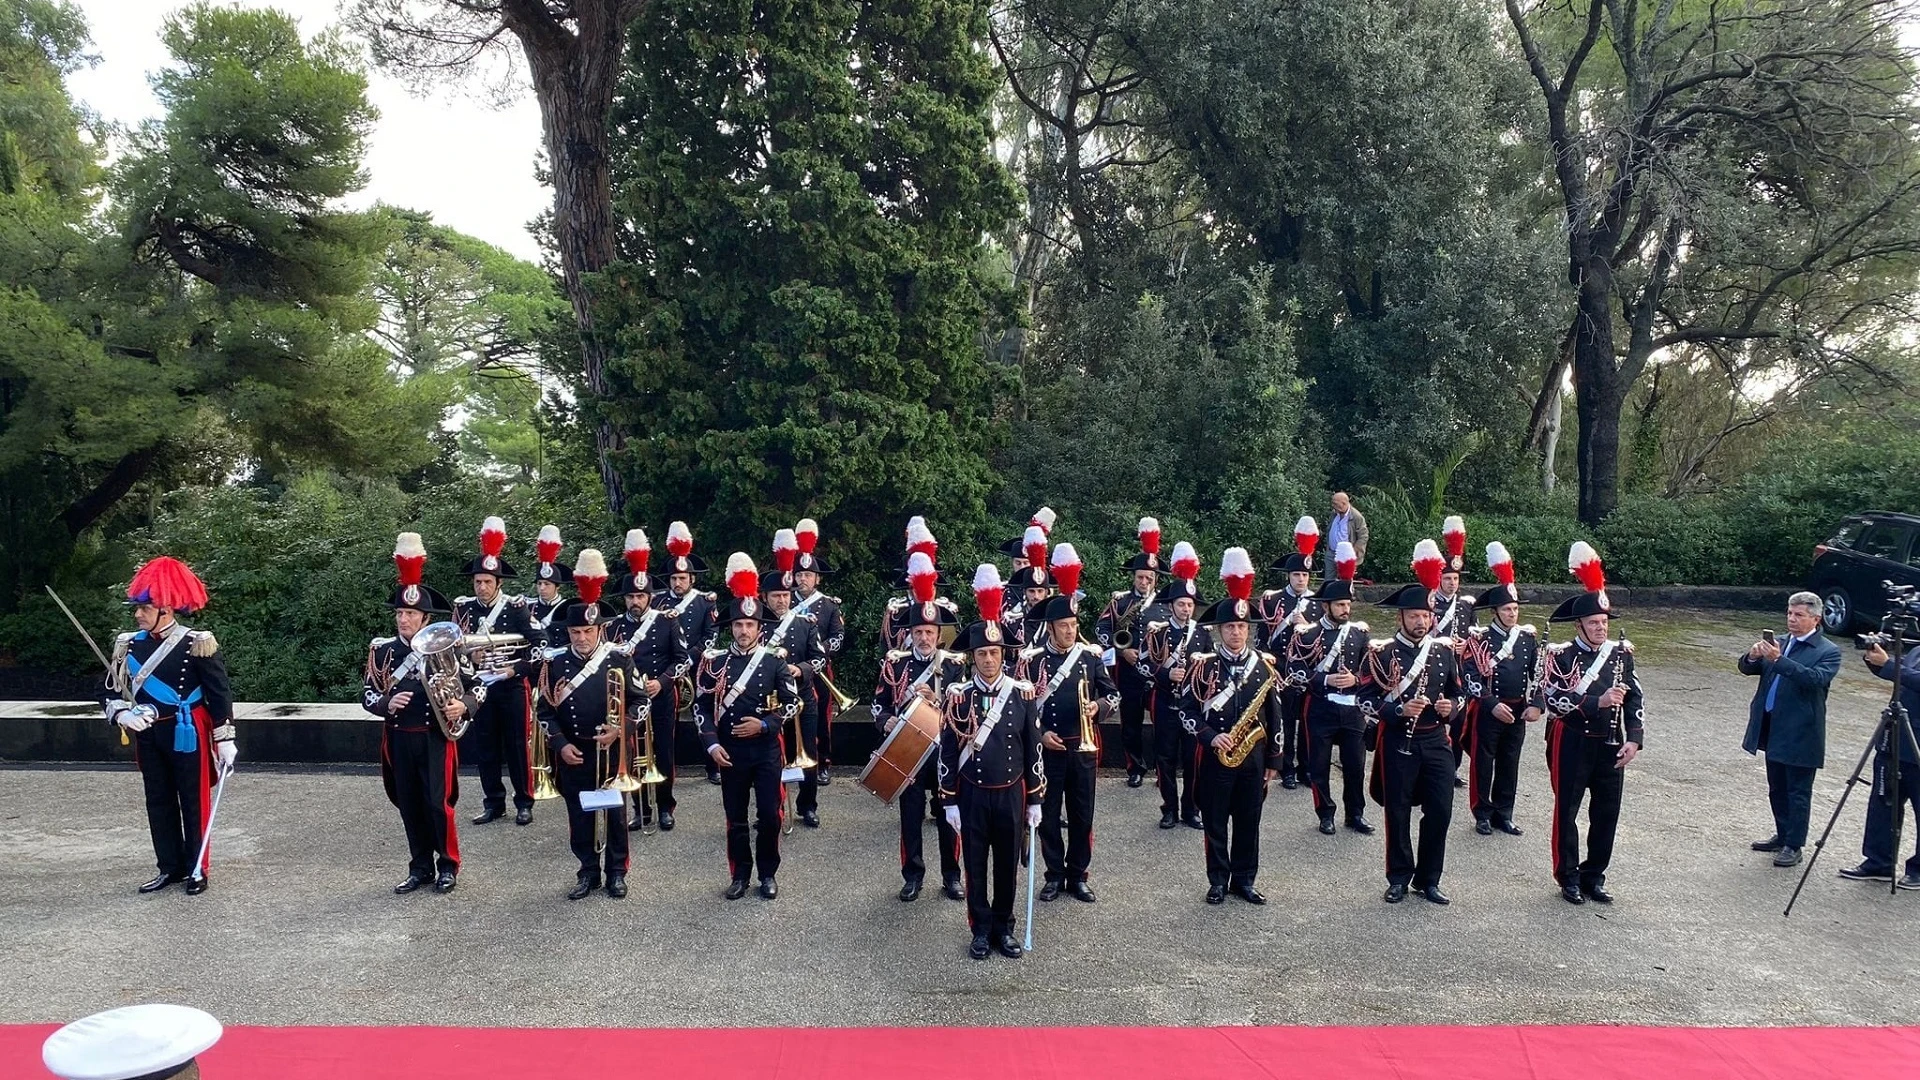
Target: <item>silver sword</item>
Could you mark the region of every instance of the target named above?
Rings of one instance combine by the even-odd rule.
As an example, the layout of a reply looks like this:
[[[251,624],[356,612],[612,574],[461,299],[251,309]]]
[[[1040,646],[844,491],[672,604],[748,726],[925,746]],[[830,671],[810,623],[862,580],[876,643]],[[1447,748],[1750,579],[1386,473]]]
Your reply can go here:
[[[231,766],[224,766],[221,770],[220,780],[215,788],[207,822],[203,834],[203,840],[196,858],[191,878],[196,881],[205,880],[204,864],[210,844],[211,834],[219,809],[226,781],[233,773]]]

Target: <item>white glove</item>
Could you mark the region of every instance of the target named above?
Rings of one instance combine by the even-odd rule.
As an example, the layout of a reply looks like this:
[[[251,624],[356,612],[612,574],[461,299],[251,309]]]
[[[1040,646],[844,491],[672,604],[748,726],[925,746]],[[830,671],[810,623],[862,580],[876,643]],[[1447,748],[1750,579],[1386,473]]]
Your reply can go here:
[[[960,814],[957,806],[950,806],[945,807],[945,819],[952,830],[957,834],[961,831]]]
[[[231,769],[237,757],[237,749],[235,741],[231,739],[214,743],[214,747],[218,768],[223,773]]]
[[[1037,804],[1031,804],[1026,807],[1026,821],[1029,829],[1037,828],[1041,822],[1042,812],[1042,807]]]
[[[137,733],[148,729],[153,721],[142,711],[132,707],[127,707],[120,710],[115,717],[116,722],[128,731]]]

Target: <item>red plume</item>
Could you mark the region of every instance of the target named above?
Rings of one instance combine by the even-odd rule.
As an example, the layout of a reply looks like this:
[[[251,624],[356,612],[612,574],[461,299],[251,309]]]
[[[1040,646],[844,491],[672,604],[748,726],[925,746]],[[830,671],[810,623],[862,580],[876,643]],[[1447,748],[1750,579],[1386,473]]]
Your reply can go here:
[[[497,557],[501,555],[507,540],[507,536],[503,520],[495,515],[485,519],[479,538],[482,555]]]
[[[553,525],[542,526],[536,542],[536,553],[538,562],[548,564],[553,563],[560,555],[563,544],[558,528]]]
[[[1071,544],[1063,543],[1055,546],[1050,567],[1060,594],[1070,596],[1077,591],[1083,567],[1081,559]]]
[[[1296,523],[1293,536],[1296,550],[1310,561],[1317,547],[1320,537],[1320,532],[1316,522],[1311,516],[1302,516]]]
[[[1028,565],[1042,569],[1047,563],[1047,533],[1040,525],[1030,525],[1025,531],[1023,538],[1023,553]]]
[[[937,571],[931,559],[923,553],[915,553],[909,557],[907,575],[909,585],[913,599],[917,604],[927,604],[934,599],[938,578]]]
[[[937,559],[938,542],[922,518],[916,517],[910,521],[906,536],[908,554],[923,553],[931,560]]]
[[[1340,541],[1335,548],[1335,567],[1336,577],[1340,580],[1350,582],[1355,579],[1357,568],[1357,555],[1351,543],[1347,541]]]
[[[799,549],[802,554],[813,554],[816,548],[819,534],[818,526],[814,519],[804,518],[795,526],[795,534]]]
[[[1496,541],[1488,544],[1486,550],[1487,564],[1490,571],[1497,582],[1510,588],[1514,585],[1515,571],[1510,555],[1502,543]]]
[[[773,542],[773,553],[777,569],[784,573],[791,573],[799,551],[798,539],[794,531],[789,529],[781,529],[776,532]]]
[[[997,566],[991,563],[983,563],[977,569],[973,581],[976,604],[982,621],[998,623],[1003,612],[1004,588]]]
[[[1416,545],[1411,566],[1418,581],[1429,590],[1435,590],[1439,588],[1445,564],[1438,546],[1430,539],[1422,539]]]
[[[743,552],[734,552],[729,557],[726,569],[726,579],[728,588],[736,600],[757,595],[759,583],[757,569],[751,558]]]
[[[1142,517],[1138,525],[1138,537],[1141,551],[1148,554],[1157,555],[1160,549],[1161,535],[1160,523],[1153,517]]]
[[[675,521],[670,524],[667,542],[667,549],[676,559],[684,557],[691,553],[693,545],[693,540],[689,529],[683,521]]]
[[[643,529],[636,528],[628,531],[624,541],[623,556],[632,574],[641,575],[647,572],[650,559],[650,543]]]
[[[161,556],[148,561],[133,576],[126,593],[130,599],[142,599],[156,607],[186,612],[196,611],[205,607],[208,597],[204,584],[185,563],[168,556]]]
[[[1169,571],[1174,577],[1189,580],[1196,578],[1199,571],[1199,562],[1196,551],[1188,541],[1179,541],[1175,546]]]
[[[1448,555],[1454,558],[1464,559],[1467,536],[1463,519],[1458,516],[1448,516],[1443,523],[1443,537]]]
[[[1224,550],[1220,574],[1229,596],[1236,600],[1250,600],[1256,576],[1251,559],[1245,548],[1232,547]]]
[[[1606,584],[1603,564],[1594,548],[1585,541],[1575,541],[1569,551],[1569,570],[1582,584],[1587,592],[1599,592],[1604,590]]]
[[[599,603],[605,582],[608,578],[608,568],[603,554],[596,548],[582,549],[576,558],[573,583],[580,601],[587,603]]]
[[[411,532],[403,532],[397,536],[393,557],[401,587],[421,584],[426,554],[420,534]]]

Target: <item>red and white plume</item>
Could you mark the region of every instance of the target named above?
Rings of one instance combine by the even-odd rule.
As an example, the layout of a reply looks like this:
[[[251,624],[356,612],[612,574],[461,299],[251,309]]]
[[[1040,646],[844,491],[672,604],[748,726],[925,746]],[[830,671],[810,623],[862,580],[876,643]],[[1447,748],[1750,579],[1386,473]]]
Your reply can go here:
[[[1244,547],[1229,547],[1223,553],[1220,575],[1229,596],[1236,600],[1249,600],[1254,586],[1255,575],[1252,560]]]
[[[1603,592],[1606,585],[1603,564],[1595,549],[1586,541],[1575,541],[1570,547],[1568,564],[1570,572],[1579,580],[1587,592]]]
[[[1043,505],[1031,518],[1029,524],[1038,527],[1049,536],[1056,520],[1057,515],[1052,509]]]
[[[1507,549],[1501,542],[1495,541],[1488,544],[1486,548],[1487,567],[1497,583],[1512,588],[1515,580],[1515,572],[1511,557]]]
[[[1457,558],[1464,558],[1467,538],[1463,518],[1459,516],[1449,516],[1444,519],[1442,534],[1448,555]]]
[[[1438,546],[1431,538],[1419,540],[1414,550],[1411,567],[1418,581],[1429,590],[1435,590],[1439,588],[1445,564]]]
[[[1078,590],[1082,569],[1082,562],[1073,546],[1069,543],[1061,543],[1054,547],[1049,568],[1061,595],[1071,596]]]
[[[623,555],[631,573],[639,575],[647,572],[650,559],[650,542],[643,529],[635,528],[627,531],[624,542]]]
[[[982,563],[977,568],[972,583],[976,604],[982,621],[999,622],[1003,611],[1004,587],[997,565],[992,563]]]
[[[1335,546],[1335,575],[1340,580],[1350,582],[1355,579],[1357,568],[1357,555],[1351,543],[1343,540]]]
[[[1025,531],[1023,539],[1023,554],[1028,564],[1033,567],[1040,568],[1047,566],[1047,533],[1040,525],[1030,525]]]
[[[479,537],[480,548],[483,555],[498,557],[504,550],[507,538],[504,522],[499,516],[489,516],[484,521]]]
[[[924,553],[917,552],[909,556],[907,567],[907,578],[910,591],[915,603],[924,605],[934,599],[938,576],[932,559]]]
[[[794,531],[799,550],[803,554],[813,554],[816,548],[819,535],[819,527],[813,518],[803,518],[797,524]]]
[[[1139,520],[1137,530],[1141,552],[1157,555],[1160,549],[1161,533],[1160,524],[1156,518],[1150,517],[1144,517]]]
[[[208,596],[204,584],[186,564],[171,556],[159,556],[142,565],[133,576],[127,594],[130,599],[146,598],[154,607],[186,612],[197,611],[206,606]]]
[[[1189,580],[1195,579],[1199,571],[1199,562],[1196,551],[1188,541],[1180,541],[1175,545],[1169,570],[1174,577]]]
[[[908,554],[923,553],[931,560],[937,559],[938,543],[925,522],[924,518],[916,516],[910,520],[906,535]]]
[[[549,524],[542,527],[537,537],[536,546],[537,561],[544,564],[551,564],[559,557],[563,545],[561,535],[556,525]]]
[[[589,548],[579,551],[574,569],[574,585],[580,601],[587,603],[596,603],[600,600],[603,587],[608,577],[608,567],[603,555],[598,549]]]
[[[790,529],[779,529],[773,538],[773,552],[776,568],[783,573],[791,573],[799,551],[799,547],[796,533]]]
[[[1296,551],[1311,561],[1320,539],[1320,530],[1314,518],[1310,516],[1302,516],[1295,524],[1293,538]]]
[[[401,586],[420,585],[427,556],[421,536],[418,532],[401,532],[397,537],[393,557]]]
[[[736,600],[757,595],[759,582],[757,569],[751,557],[743,552],[734,552],[729,556],[726,566],[726,580],[729,590]]]
[[[666,544],[669,553],[677,559],[689,555],[693,547],[693,539],[690,531],[684,521],[675,521],[670,524]]]

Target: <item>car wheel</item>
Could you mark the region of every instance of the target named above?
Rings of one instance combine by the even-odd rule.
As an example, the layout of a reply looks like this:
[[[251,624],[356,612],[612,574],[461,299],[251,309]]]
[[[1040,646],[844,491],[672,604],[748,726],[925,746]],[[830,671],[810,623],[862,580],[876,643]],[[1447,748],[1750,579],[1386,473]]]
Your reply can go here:
[[[1850,631],[1854,617],[1854,611],[1849,593],[1842,587],[1831,586],[1822,591],[1823,615],[1823,625],[1829,634],[1845,634]]]

